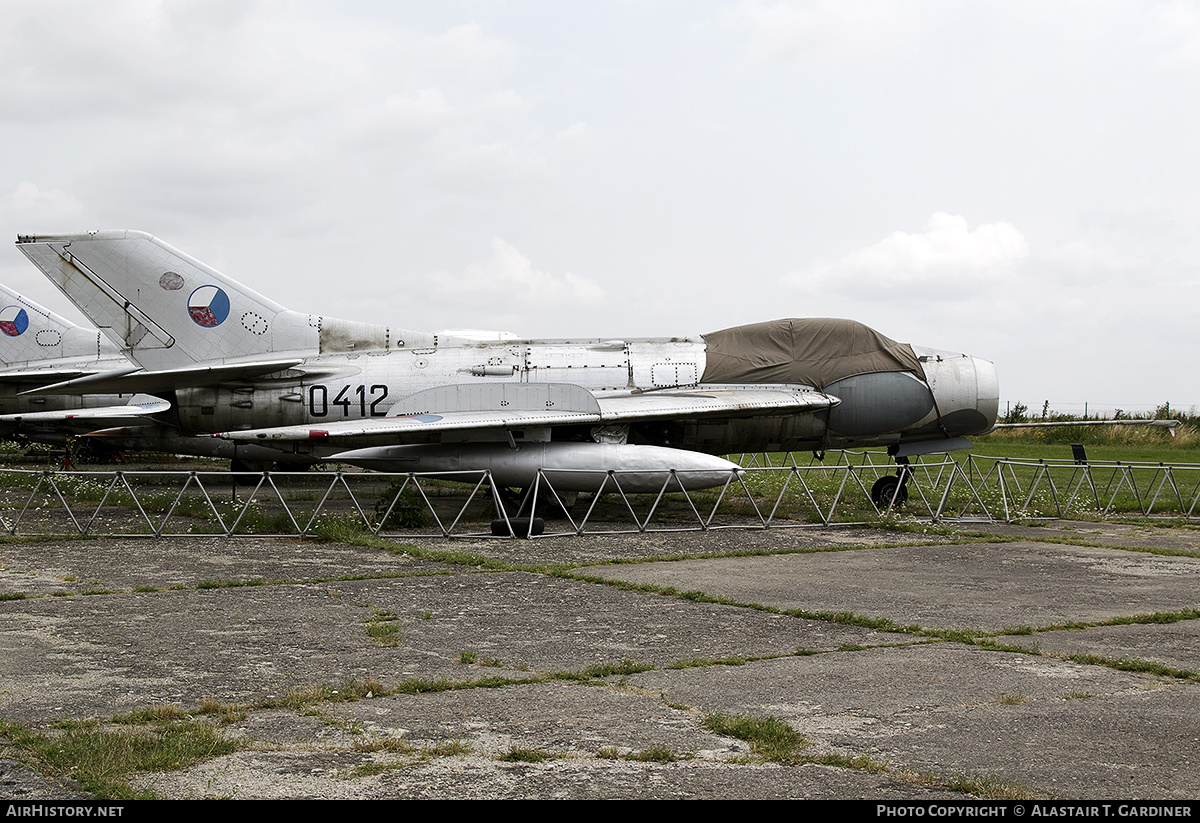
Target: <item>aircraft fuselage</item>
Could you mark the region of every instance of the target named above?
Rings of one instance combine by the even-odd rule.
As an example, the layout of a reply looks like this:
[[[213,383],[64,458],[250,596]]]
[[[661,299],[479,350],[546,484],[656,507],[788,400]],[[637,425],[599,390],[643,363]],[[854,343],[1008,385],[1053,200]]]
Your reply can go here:
[[[853,320],[794,318],[734,327],[696,337],[638,339],[522,340],[503,334],[429,333],[298,312],[283,306],[144,232],[116,230],[64,235],[20,235],[17,246],[140,368],[135,373],[90,377],[43,386],[40,393],[134,390],[171,396],[172,414],[157,433],[163,451],[271,456],[278,462],[316,460],[353,451],[363,463],[390,460],[399,465],[405,452],[449,464],[474,457],[506,470],[489,445],[499,441],[549,443],[514,469],[524,472],[559,461],[606,471],[625,456],[644,464],[663,463],[664,454],[646,447],[704,454],[887,446],[897,457],[969,447],[964,437],[989,431],[997,419],[998,391],[995,369],[987,360],[899,343]],[[576,449],[584,443],[628,449]],[[142,429],[139,443],[155,435]]]
[[[439,346],[322,356],[319,361],[263,379],[176,391],[179,425],[184,432],[232,431],[273,426],[311,425],[386,416],[394,403],[413,393],[438,386],[489,383],[572,383],[599,395],[705,384],[706,344],[702,339],[675,339],[518,342]],[[712,419],[701,417],[634,423],[614,436],[621,442],[660,445],[715,454],[757,451],[817,450],[899,444],[903,440],[934,442],[984,432],[995,422],[997,397],[995,373],[989,362],[968,356],[915,348],[927,379],[903,371],[857,375],[840,379],[825,390],[843,401],[824,413],[780,414]],[[467,439],[491,440],[503,434],[422,435],[403,442],[460,442]],[[293,444],[287,454],[302,459],[320,455],[320,444]],[[552,439],[596,439],[595,432],[560,429]],[[379,440],[380,444],[398,442],[393,434]]]

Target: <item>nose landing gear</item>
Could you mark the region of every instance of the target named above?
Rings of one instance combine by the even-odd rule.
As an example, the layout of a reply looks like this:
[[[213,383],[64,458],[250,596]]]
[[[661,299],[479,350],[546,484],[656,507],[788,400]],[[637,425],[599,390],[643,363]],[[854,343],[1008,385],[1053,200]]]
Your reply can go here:
[[[911,474],[907,457],[895,457],[898,467],[895,475],[889,475],[879,478],[873,485],[871,491],[871,499],[875,506],[882,511],[898,507],[904,504],[908,498],[907,482]]]

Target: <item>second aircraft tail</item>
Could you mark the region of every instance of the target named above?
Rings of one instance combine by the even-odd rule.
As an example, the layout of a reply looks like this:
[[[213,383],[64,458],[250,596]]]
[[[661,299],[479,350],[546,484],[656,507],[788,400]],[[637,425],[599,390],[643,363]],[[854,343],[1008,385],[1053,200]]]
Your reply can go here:
[[[332,351],[384,350],[395,344],[388,327],[343,321],[292,311],[149,234],[137,231],[119,230],[57,235],[18,235],[18,248],[70,299],[135,362],[147,371],[162,371],[212,363],[247,363],[269,357],[294,356],[299,358]]]

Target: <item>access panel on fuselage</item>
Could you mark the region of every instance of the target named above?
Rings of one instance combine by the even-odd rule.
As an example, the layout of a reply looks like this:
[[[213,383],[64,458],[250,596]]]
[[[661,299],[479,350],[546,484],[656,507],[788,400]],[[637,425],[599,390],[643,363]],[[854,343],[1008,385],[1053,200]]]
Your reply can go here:
[[[630,389],[629,357],[625,346],[562,344],[530,346],[526,358],[526,374],[529,382],[550,382],[575,384],[592,389]]]
[[[645,389],[693,386],[697,384],[704,369],[704,344],[686,340],[673,341],[636,341],[629,344],[629,357],[634,385],[638,388]]]

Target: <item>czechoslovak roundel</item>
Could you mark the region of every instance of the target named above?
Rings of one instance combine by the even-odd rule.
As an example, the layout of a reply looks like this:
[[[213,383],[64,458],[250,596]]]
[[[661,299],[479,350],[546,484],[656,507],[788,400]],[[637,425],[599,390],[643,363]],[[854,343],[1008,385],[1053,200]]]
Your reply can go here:
[[[191,317],[197,324],[206,327],[214,327],[220,325],[228,316],[230,308],[230,302],[226,293],[217,286],[207,285],[198,288],[191,294],[188,300],[188,310]]]
[[[6,335],[13,337],[20,336],[28,327],[29,322],[26,310],[18,306],[8,306],[0,311],[0,330]]]

